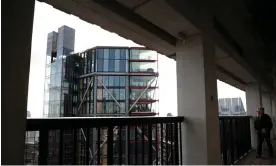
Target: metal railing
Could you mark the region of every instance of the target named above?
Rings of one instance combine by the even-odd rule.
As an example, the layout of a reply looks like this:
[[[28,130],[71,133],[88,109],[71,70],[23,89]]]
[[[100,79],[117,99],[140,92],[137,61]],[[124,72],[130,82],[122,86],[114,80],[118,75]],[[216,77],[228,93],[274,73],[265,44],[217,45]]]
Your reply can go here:
[[[32,119],[28,119],[26,129],[25,164],[47,164],[98,165],[137,165],[178,165],[182,164],[181,122],[185,121],[183,117],[89,117],[69,118],[65,118],[54,118]],[[85,139],[82,135],[86,135]],[[114,132],[115,125],[116,127]]]
[[[250,122],[250,116],[221,116],[219,117],[220,125],[221,146],[222,160],[222,164],[226,165],[233,164],[234,164],[248,153],[251,149],[251,143]]]

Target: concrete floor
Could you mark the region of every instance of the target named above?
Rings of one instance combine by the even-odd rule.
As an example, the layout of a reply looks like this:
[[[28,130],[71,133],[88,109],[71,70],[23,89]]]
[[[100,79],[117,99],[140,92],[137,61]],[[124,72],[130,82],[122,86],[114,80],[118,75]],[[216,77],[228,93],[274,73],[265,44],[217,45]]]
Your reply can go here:
[[[241,165],[276,165],[276,154],[275,156],[276,150],[276,140],[273,140],[274,156],[271,158],[266,157],[268,156],[268,152],[266,147],[264,147],[263,156],[262,158],[258,158],[257,160],[256,156],[256,151],[252,151],[245,157],[240,161],[236,164]]]

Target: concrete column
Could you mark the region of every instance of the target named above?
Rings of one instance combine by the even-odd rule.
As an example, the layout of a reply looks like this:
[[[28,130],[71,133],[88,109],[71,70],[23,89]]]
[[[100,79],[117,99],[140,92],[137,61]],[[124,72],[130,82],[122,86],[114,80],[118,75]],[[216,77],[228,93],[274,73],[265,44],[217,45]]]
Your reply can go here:
[[[188,39],[184,44],[180,42],[177,43],[176,57],[177,71],[177,80],[178,116],[185,116],[185,122],[183,125],[182,137],[183,163],[185,165],[208,165],[206,164],[215,165],[220,165],[221,163],[220,141],[218,108],[217,93],[217,86],[215,62],[214,42],[211,39],[204,35],[198,35]]]
[[[2,103],[2,125],[1,160],[3,165],[23,165],[24,163],[25,126],[27,111],[27,102],[28,90],[29,74],[31,51],[31,46],[34,10],[35,0],[12,0],[3,8],[2,17],[5,18],[2,23],[2,50],[3,48],[2,57]]]
[[[272,101],[271,101],[272,99],[270,93],[263,93],[263,106],[265,110],[265,113],[271,117],[272,120]],[[273,130],[271,133],[271,138],[273,138]]]
[[[272,114],[273,128],[273,138],[276,139],[276,96],[274,96],[274,98],[272,100]]]
[[[263,106],[265,110],[265,113],[269,115],[270,116],[272,116],[272,108],[271,97],[269,93],[263,93]]]
[[[251,126],[251,140],[252,148],[255,149],[257,148],[257,139],[256,132],[254,128],[254,122],[255,118],[257,115],[257,109],[261,106],[262,102],[262,98],[260,90],[259,85],[255,83],[253,83],[248,85],[247,84],[246,91],[246,96],[247,114],[248,116],[252,116],[251,121],[250,128]]]

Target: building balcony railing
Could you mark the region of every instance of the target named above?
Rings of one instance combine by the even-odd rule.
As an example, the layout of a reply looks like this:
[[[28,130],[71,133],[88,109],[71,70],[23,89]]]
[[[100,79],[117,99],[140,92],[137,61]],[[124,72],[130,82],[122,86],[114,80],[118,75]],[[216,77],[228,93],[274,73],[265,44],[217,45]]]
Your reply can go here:
[[[143,165],[178,165],[182,164],[182,151],[181,124],[185,119],[182,117],[83,117],[73,118],[70,117],[66,118],[62,118],[28,119],[26,129],[25,164],[51,164],[106,165],[132,165],[136,164]]]
[[[53,164],[104,165],[110,164],[121,165],[153,165],[161,165],[182,164],[182,146],[181,125],[184,121],[184,117],[81,117],[75,118],[28,119],[27,123],[25,149],[25,164]],[[251,151],[250,116],[219,116],[220,128],[220,132],[221,154],[222,164],[234,164]]]
[[[221,148],[222,160],[222,164],[229,165],[234,164],[237,162],[247,154],[251,151],[251,142],[250,121],[250,116],[221,116],[219,117],[220,125],[220,134]]]

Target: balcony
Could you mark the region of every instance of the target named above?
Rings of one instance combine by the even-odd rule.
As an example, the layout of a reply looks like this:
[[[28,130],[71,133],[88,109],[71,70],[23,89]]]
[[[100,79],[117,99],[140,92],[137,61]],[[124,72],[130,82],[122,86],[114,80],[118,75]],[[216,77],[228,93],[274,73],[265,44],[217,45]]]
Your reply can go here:
[[[27,119],[25,151],[25,164],[51,164],[104,165],[127,165],[145,165],[180,165],[182,162],[182,150],[181,125],[184,121],[184,117],[120,117],[82,118],[77,118]]]
[[[181,126],[185,125],[184,117],[91,117],[72,118],[30,119],[27,120],[25,150],[25,164],[46,164],[95,165],[161,165],[182,165],[182,150],[185,146],[182,145],[182,139]],[[246,116],[225,116],[220,118],[221,148],[221,160],[222,164],[234,164],[238,162],[251,151],[250,117]]]

